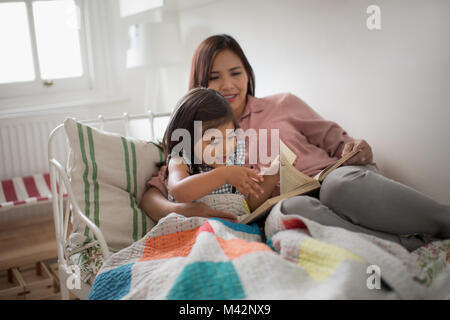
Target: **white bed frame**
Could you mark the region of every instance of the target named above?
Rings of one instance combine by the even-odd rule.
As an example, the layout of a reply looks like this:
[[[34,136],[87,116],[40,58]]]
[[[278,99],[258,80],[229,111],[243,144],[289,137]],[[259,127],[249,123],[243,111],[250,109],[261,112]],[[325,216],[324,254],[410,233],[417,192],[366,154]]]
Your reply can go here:
[[[104,260],[108,259],[111,254],[100,230],[92,221],[87,218],[75,199],[66,169],[55,157],[55,137],[64,133],[63,124],[59,124],[51,133],[48,142],[48,154],[52,195],[52,200],[58,255],[58,271],[60,286],[61,298],[67,301],[70,297],[70,292],[80,299],[87,299],[90,290],[90,286],[81,280],[79,273],[75,272],[68,262],[69,256],[85,249],[99,244]],[[97,240],[70,253],[66,252],[66,247],[70,217],[71,215],[75,215],[79,219],[85,223],[93,232]],[[131,120],[135,120],[148,119],[150,126],[150,136],[152,140],[155,137],[154,132],[154,120],[157,118],[170,116],[170,112],[157,114],[150,112],[147,114],[143,114],[131,116],[126,113],[121,117],[104,118],[101,114],[96,120],[80,121],[81,123],[92,125],[99,125],[99,129],[103,129],[105,123],[119,122],[123,122],[125,132],[125,136],[130,136],[129,124]],[[67,193],[67,200],[63,196],[63,188]],[[56,189],[58,184],[59,190]]]

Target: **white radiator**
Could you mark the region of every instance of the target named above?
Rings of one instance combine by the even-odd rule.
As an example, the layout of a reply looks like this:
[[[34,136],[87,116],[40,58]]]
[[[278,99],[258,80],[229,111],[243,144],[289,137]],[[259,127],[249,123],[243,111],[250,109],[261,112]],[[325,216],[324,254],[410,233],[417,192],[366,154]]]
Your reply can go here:
[[[49,135],[54,128],[62,122],[62,119],[45,119],[33,120],[29,119],[19,123],[15,121],[8,122],[3,119],[0,125],[0,180],[10,179],[16,177],[29,176],[40,173],[49,173],[47,149]],[[42,203],[37,203],[32,206],[16,206],[1,212],[0,217],[0,223],[43,214],[51,214],[51,202],[46,202]],[[67,146],[62,135],[56,142],[58,145],[58,156],[62,161],[65,153],[67,155]]]
[[[47,150],[48,139],[49,135],[54,128],[61,123],[61,120],[47,120],[10,124],[2,124],[0,128],[0,180],[8,179],[19,176],[26,176],[49,171],[48,167]],[[67,145],[64,141],[64,137],[60,137],[58,144],[58,156],[62,156],[66,153]]]

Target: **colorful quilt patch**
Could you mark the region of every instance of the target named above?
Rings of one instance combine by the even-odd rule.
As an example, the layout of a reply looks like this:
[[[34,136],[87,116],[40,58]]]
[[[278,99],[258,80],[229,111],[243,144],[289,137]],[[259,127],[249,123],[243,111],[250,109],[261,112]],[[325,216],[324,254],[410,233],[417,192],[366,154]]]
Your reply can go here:
[[[179,232],[165,235],[147,239],[145,242],[145,248],[141,258],[139,261],[158,260],[176,257],[184,257],[188,256],[195,242],[199,228],[199,227]]]
[[[167,296],[167,299],[174,300],[195,300],[199,299],[204,300],[218,299],[222,300],[235,299],[240,299],[245,298],[245,293],[238,275],[232,263],[233,262],[196,262],[186,266],[176,280],[174,285]]]
[[[131,282],[131,270],[134,263],[123,265],[105,272],[98,275],[95,279],[93,287],[90,291],[88,298],[90,300],[115,300],[120,299],[128,293],[130,288]]]
[[[269,248],[273,251],[276,251],[273,244],[273,237],[270,237],[270,238],[266,240],[266,243]]]
[[[309,275],[317,282],[322,282],[328,279],[333,274],[340,263],[345,260],[352,260],[364,263],[363,259],[346,249],[324,242],[313,239],[306,239],[301,242],[299,256],[298,264],[304,268]]]
[[[259,251],[267,251],[272,252],[272,250],[265,244],[261,242],[251,242],[244,240],[236,238],[235,239],[225,240],[217,236],[217,240],[221,248],[230,260],[236,259],[244,255]]]
[[[286,229],[307,229],[307,227],[301,219],[296,218],[294,219],[283,219],[282,222]]]
[[[219,218],[212,218],[211,220],[219,221],[220,222],[227,227],[233,230],[246,233],[258,235],[262,235],[261,234],[259,227],[255,223],[250,225],[243,224],[230,222]]]
[[[199,233],[202,232],[207,232],[214,233],[214,231],[210,224],[208,223],[210,222],[205,222],[204,224],[200,226],[198,231]]]

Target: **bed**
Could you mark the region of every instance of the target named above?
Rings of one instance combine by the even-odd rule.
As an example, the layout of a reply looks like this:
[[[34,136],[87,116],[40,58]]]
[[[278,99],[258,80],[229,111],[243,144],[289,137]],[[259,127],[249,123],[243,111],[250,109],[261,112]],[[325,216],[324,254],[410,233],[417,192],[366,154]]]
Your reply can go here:
[[[162,154],[154,143],[98,129],[88,123],[67,119],[51,135],[49,141],[49,156],[55,226],[57,239],[60,282],[62,297],[67,300],[70,292],[82,299],[331,299],[450,299],[450,240],[434,242],[411,253],[398,244],[367,235],[318,224],[301,216],[301,212],[295,215],[283,215],[280,209],[281,202],[273,208],[264,223],[247,225],[220,220],[197,217],[188,218],[173,212],[155,224],[140,210],[139,203],[145,188],[145,181],[157,171],[156,163],[162,160]],[[52,139],[57,134],[65,134],[71,151],[66,166],[52,156]],[[149,118],[151,126],[155,115],[124,117],[124,120]],[[66,187],[68,198],[67,204],[58,192],[62,184]],[[72,232],[68,231],[68,225],[72,225]]]

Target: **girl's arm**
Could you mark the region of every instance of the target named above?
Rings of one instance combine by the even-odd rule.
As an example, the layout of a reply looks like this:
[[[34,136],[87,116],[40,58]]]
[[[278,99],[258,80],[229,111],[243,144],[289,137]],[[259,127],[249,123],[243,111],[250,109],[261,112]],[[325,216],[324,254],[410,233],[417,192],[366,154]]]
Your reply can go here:
[[[188,166],[181,161],[175,161],[172,158],[169,163],[168,191],[177,202],[191,202],[211,193],[211,192],[228,183],[236,187],[240,192],[246,196],[250,194],[256,197],[263,191],[256,181],[262,181],[261,177],[253,170],[239,166],[235,166],[219,167],[207,172],[193,175],[189,175]]]
[[[188,167],[184,162],[171,159],[168,166],[169,171],[168,182],[168,191],[177,202],[191,202],[199,199],[227,183],[225,176],[220,169],[220,168],[212,170],[208,172],[191,175],[189,174]]]

